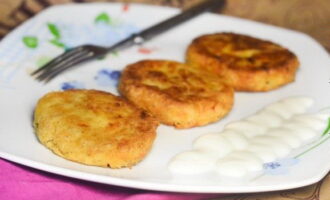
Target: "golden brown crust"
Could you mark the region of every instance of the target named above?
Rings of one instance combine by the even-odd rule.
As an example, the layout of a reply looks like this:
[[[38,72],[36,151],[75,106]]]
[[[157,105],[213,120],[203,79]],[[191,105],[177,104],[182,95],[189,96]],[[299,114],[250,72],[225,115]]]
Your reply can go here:
[[[138,106],[146,110],[159,119],[161,123],[173,126],[177,128],[188,128],[205,125],[223,118],[231,109],[233,104],[233,89],[227,85],[216,75],[193,68],[188,67],[185,65],[174,61],[156,60],[145,60],[127,66],[123,72],[120,80],[119,87],[121,94]]]
[[[40,99],[35,109],[34,122],[36,133],[41,143],[50,149],[56,154],[69,160],[89,165],[114,168],[129,167],[134,165],[144,158],[151,148],[155,138],[158,122],[146,112],[139,109],[125,100],[109,93],[93,90],[70,90],[63,92],[55,92],[49,93]]]
[[[186,55],[187,62],[190,66],[199,67],[222,75],[223,76],[228,78],[228,80],[237,91],[268,91],[287,84],[294,81],[296,72],[299,66],[299,62],[296,56],[291,51],[271,42],[254,38],[249,36],[231,33],[217,33],[215,34],[204,35],[195,39],[188,48]]]

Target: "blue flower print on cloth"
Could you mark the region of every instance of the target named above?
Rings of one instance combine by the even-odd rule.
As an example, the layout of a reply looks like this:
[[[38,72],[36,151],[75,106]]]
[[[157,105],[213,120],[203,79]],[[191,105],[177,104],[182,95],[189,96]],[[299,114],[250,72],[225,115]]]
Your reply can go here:
[[[103,69],[98,71],[96,77],[95,75],[95,80],[99,86],[103,86],[106,87],[110,86],[117,87],[119,79],[121,75],[121,72],[117,70]]]
[[[282,159],[277,161],[266,163],[263,166],[265,174],[274,175],[283,175],[288,173],[291,166],[296,165],[299,161],[298,159],[294,158],[285,158],[287,159]]]

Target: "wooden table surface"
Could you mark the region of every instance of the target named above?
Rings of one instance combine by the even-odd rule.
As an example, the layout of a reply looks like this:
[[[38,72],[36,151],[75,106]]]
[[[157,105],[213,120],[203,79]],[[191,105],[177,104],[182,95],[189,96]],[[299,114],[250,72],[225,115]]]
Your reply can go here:
[[[226,7],[222,10],[222,14],[245,18],[287,28],[296,30],[307,33],[318,41],[330,52],[330,0],[227,0]],[[60,4],[72,2],[100,2],[100,0],[0,0],[0,38],[5,36],[11,30],[46,7],[56,4]],[[320,182],[306,187],[290,190],[275,192],[252,194],[242,194],[220,198],[222,200],[320,200],[330,200],[330,177],[329,175]],[[186,8],[204,0],[103,0],[109,2],[119,1],[120,2],[129,2],[144,3]]]

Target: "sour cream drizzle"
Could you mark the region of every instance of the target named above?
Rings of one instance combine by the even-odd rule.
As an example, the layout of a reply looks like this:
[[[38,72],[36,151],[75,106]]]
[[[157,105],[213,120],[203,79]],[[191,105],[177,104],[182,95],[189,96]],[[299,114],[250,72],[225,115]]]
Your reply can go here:
[[[270,162],[286,156],[294,149],[300,147],[305,143],[317,137],[326,127],[329,115],[325,113],[307,114],[307,109],[312,106],[313,100],[306,97],[291,97],[274,103],[267,106],[255,114],[239,121],[233,122],[226,125],[221,133],[215,133],[205,134],[199,137],[193,144],[193,150],[180,153],[171,160],[168,166],[169,170],[174,173],[185,174],[198,174],[215,170],[220,176],[239,177],[243,177],[249,173],[262,170],[263,163]]]

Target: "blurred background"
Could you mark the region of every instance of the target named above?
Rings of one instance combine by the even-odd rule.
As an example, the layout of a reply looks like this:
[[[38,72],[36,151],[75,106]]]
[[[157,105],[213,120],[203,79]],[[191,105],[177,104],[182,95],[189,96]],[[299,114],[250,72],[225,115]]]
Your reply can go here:
[[[249,19],[287,28],[304,32],[308,34],[317,40],[330,52],[330,0],[227,0],[225,9],[221,11],[222,14]],[[18,25],[47,7],[52,5],[70,3],[74,2],[78,3],[91,2],[114,2],[137,3],[141,3],[177,7],[185,9],[204,0],[0,0],[0,38],[4,37],[7,33]]]

